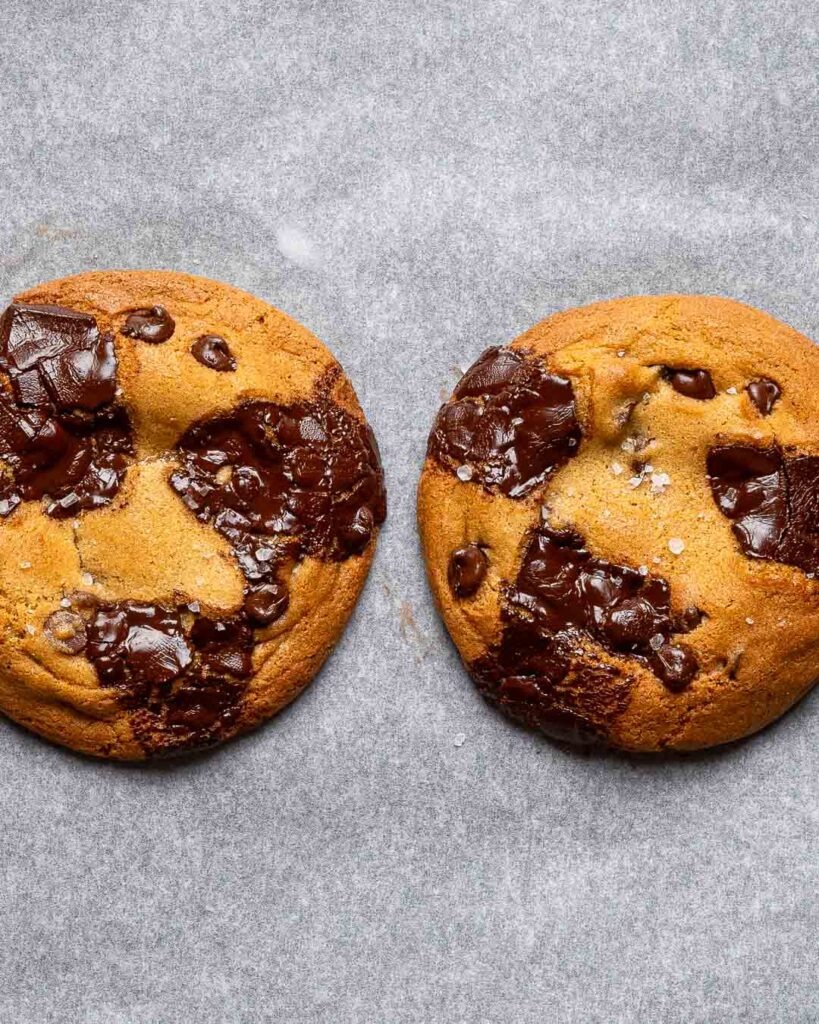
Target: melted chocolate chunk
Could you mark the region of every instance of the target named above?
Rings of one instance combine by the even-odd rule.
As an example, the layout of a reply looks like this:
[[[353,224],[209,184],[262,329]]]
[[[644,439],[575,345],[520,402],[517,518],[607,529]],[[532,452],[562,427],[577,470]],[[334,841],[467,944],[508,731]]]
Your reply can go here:
[[[45,512],[55,518],[63,518],[110,503],[122,483],[133,447],[131,425],[125,410],[115,404],[117,359],[110,335],[100,335],[93,317],[58,307],[11,304],[0,321],[0,367],[10,386],[0,391],[0,516],[8,516],[21,501],[46,499]]]
[[[225,339],[215,335],[203,335],[196,340],[191,347],[191,353],[202,365],[219,372],[235,371],[237,364]]]
[[[113,401],[115,395],[117,362],[111,335],[100,335],[93,316],[58,307],[11,304],[0,319],[0,365],[9,376],[17,404],[41,408],[52,405],[61,413],[77,409],[92,411]]]
[[[244,613],[253,624],[259,626],[267,626],[282,616],[287,609],[289,602],[289,596],[286,588],[282,583],[274,582],[258,585],[246,595],[244,606]]]
[[[712,447],[707,460],[707,473],[713,496],[720,510],[733,524],[732,529],[746,555],[792,565],[812,574],[819,572],[819,458],[810,456],[786,458],[779,447],[762,449],[740,444]]]
[[[94,663],[101,685],[116,689],[119,703],[135,712],[132,720],[136,734],[148,753],[170,753],[207,746],[224,738],[236,723],[252,666],[253,632],[240,618],[214,620],[198,615],[186,624],[186,605],[178,608],[132,602],[98,606],[87,626],[86,656]]]
[[[688,632],[701,621],[695,609],[676,616],[671,609],[668,582],[592,556],[577,534],[542,527],[531,536],[515,585],[507,586],[502,612],[505,625],[500,643],[471,666],[480,691],[514,718],[557,738],[586,742],[604,738],[610,722],[625,710],[633,680],[620,670],[601,661],[588,642],[593,641],[609,651],[637,659],[647,665],[668,689],[676,692],[687,686],[699,668],[692,650],[676,640],[675,634]]]
[[[180,467],[171,478],[171,485],[200,520],[212,524],[230,541],[248,583],[249,593],[260,591],[260,603],[253,602],[255,619],[269,599],[279,565],[284,558],[308,555],[339,561],[364,550],[376,525],[383,521],[386,509],[382,470],[372,432],[344,410],[325,399],[285,407],[263,402],[246,403],[227,415],[198,423],[188,430],[178,444]],[[284,609],[279,591],[265,615]]]
[[[457,597],[468,597],[475,594],[486,576],[488,560],[484,551],[477,544],[470,544],[463,548],[455,550],[450,557],[448,569],[448,580],[450,587]]]
[[[679,369],[665,366],[662,371],[662,377],[679,393],[686,397],[698,400],[709,400],[714,398],[716,393],[710,373],[701,369]]]
[[[781,395],[781,389],[777,383],[767,378],[761,378],[748,384],[747,389],[750,399],[762,416],[766,416],[770,414]]]
[[[454,392],[453,398],[440,409],[429,440],[428,454],[463,479],[473,480],[489,490],[496,490],[514,498],[524,496],[577,453],[581,438],[572,385],[568,379],[550,373],[540,361],[528,358],[511,349],[493,348],[486,351],[462,378]]]
[[[144,308],[133,310],[128,316],[121,330],[122,334],[132,338],[153,344],[165,342],[173,335],[175,328],[175,321],[164,307],[157,305],[150,308]]]

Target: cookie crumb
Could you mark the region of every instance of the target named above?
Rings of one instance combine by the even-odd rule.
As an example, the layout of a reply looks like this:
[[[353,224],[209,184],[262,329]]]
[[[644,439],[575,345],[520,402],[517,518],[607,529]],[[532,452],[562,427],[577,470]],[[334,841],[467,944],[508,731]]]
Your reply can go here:
[[[673,537],[668,542],[668,547],[672,554],[677,555],[681,554],[685,549],[685,543],[681,538]]]

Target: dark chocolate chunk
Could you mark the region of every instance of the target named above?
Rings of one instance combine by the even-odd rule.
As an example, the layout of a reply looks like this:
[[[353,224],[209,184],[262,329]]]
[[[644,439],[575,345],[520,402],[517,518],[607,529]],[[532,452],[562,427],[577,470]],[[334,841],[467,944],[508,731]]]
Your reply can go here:
[[[819,457],[809,456],[786,457],[779,447],[759,448],[739,443],[712,447],[707,460],[707,473],[713,496],[720,510],[733,524],[732,529],[746,555],[792,565],[812,574],[819,572]]]
[[[604,737],[610,722],[625,710],[632,682],[629,676],[598,658],[589,640],[614,653],[632,657],[648,666],[669,690],[680,691],[692,680],[699,668],[693,651],[675,638],[700,623],[700,614],[673,614],[667,581],[592,556],[579,536],[569,531],[556,531],[544,525],[531,535],[515,584],[506,587],[502,612],[504,628],[500,642],[471,666],[480,691],[513,717],[548,734],[578,740]]]
[[[100,336],[94,317],[57,307],[11,304],[0,321],[0,369],[9,377],[10,389],[0,390],[0,463],[4,471],[0,477],[0,516],[8,516],[21,501],[46,499],[45,513],[60,519],[110,503],[122,483],[133,447],[131,423],[124,409],[115,404],[117,360],[111,336]]]
[[[150,308],[142,308],[131,311],[121,329],[122,334],[135,339],[154,344],[165,342],[174,334],[175,322],[168,311],[163,306],[157,305]]]
[[[191,345],[191,353],[202,365],[219,372],[235,371],[237,365],[226,340],[216,335],[202,335]]]
[[[513,349],[494,348],[486,351],[462,378],[454,392],[453,398],[440,409],[429,440],[428,454],[460,477],[515,498],[524,496],[577,453],[581,438],[572,385],[568,379],[549,373],[544,364]]]
[[[709,400],[714,398],[716,393],[710,373],[701,369],[688,369],[665,367],[662,372],[663,378],[679,393],[686,397],[698,400]]]
[[[133,696],[141,695],[155,686],[169,683],[178,677],[192,662],[192,650],[186,639],[179,613],[175,610],[158,605],[124,602],[100,607],[88,625],[87,656],[95,665],[102,684],[130,690]]]
[[[100,335],[95,319],[89,315],[58,307],[12,304],[6,310],[0,322],[0,365],[9,375],[16,400],[21,405],[43,407],[52,404],[61,412],[77,409],[92,411],[113,401],[115,395],[117,362],[111,335]]]
[[[216,620],[196,614],[186,623],[187,606],[176,607],[130,602],[99,606],[85,628],[87,632],[86,655],[95,666],[101,685],[116,689],[119,702],[134,712],[132,723],[139,740],[149,753],[170,753],[207,746],[225,737],[237,720],[252,668],[253,631],[238,617]]]
[[[484,551],[477,544],[470,544],[462,548],[455,550],[450,557],[448,569],[448,580],[450,587],[457,597],[468,597],[475,594],[486,576],[488,560]]]
[[[383,475],[371,432],[347,412],[325,399],[285,407],[263,402],[246,403],[228,414],[198,423],[187,431],[178,444],[180,467],[170,482],[187,506],[203,521],[212,524],[231,542],[249,584],[272,582],[283,552],[342,560],[363,550],[386,514]]]
[[[50,614],[45,621],[43,629],[47,639],[54,648],[62,653],[72,655],[79,653],[86,645],[86,632],[85,623],[82,617],[74,612],[60,609]]]
[[[769,378],[761,378],[748,384],[747,389],[750,399],[762,416],[766,416],[770,414],[781,395],[781,390],[778,384]]]
[[[255,626],[267,626],[282,616],[287,609],[289,602],[289,595],[283,584],[276,582],[260,584],[248,591],[244,603],[244,613]]]

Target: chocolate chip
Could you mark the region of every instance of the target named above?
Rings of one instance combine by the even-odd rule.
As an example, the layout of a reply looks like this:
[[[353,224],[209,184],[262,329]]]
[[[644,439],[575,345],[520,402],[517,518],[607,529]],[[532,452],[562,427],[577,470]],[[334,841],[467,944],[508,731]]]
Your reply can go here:
[[[288,607],[289,597],[286,587],[282,583],[274,582],[261,585],[249,591],[244,602],[244,611],[248,618],[255,624],[261,626],[267,626],[282,616]]]
[[[662,377],[679,393],[686,397],[698,400],[709,400],[714,398],[716,393],[710,373],[701,369],[688,369],[665,367],[662,371]]]
[[[686,688],[698,671],[698,664],[696,658],[691,649],[684,645],[664,644],[650,657],[650,663],[653,670],[662,680],[666,687],[673,692],[680,692]]]
[[[165,342],[173,335],[175,328],[175,322],[168,311],[161,304],[148,308],[140,308],[130,312],[121,330],[122,334],[132,338],[153,344]]]
[[[747,389],[750,399],[762,416],[766,416],[770,414],[781,395],[781,389],[777,383],[767,378],[760,378],[749,383]]]
[[[468,597],[475,594],[486,576],[488,564],[488,560],[484,551],[477,544],[470,544],[451,553],[448,568],[448,580],[450,588],[459,597]]]
[[[194,357],[203,365],[218,372],[234,371],[237,365],[226,340],[218,335],[203,335],[193,343],[190,350]]]
[[[542,362],[510,349],[494,348],[486,351],[459,382],[452,399],[440,409],[429,440],[428,455],[457,475],[469,466],[469,479],[489,490],[498,491],[515,499],[524,496],[577,453],[581,438],[572,385],[568,379],[550,373]]]
[[[713,497],[723,515],[732,521],[732,529],[744,553],[750,557],[767,559],[795,566],[809,573],[819,572],[819,532],[816,525],[819,520],[819,457],[811,456],[786,457],[778,446],[763,448],[739,444],[714,446],[707,456],[707,474]]]
[[[79,653],[86,645],[86,629],[84,619],[74,612],[67,610],[59,610],[50,614],[45,621],[43,629],[46,637],[52,647],[64,654],[73,655]]]
[[[0,390],[0,457],[7,470],[0,480],[0,516],[7,516],[23,501],[46,499],[45,513],[61,519],[108,504],[120,488],[133,447],[131,424],[125,410],[115,404],[117,360],[110,335],[100,336],[94,317],[62,308],[11,304],[0,321],[0,369],[10,378],[11,390]]]

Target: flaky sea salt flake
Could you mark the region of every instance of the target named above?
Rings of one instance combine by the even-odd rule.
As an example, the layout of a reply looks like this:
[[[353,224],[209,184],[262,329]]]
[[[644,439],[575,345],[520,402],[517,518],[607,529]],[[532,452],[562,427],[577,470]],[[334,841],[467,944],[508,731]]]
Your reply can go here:
[[[675,537],[668,540],[668,547],[672,554],[679,555],[685,550],[685,542],[680,538]]]

